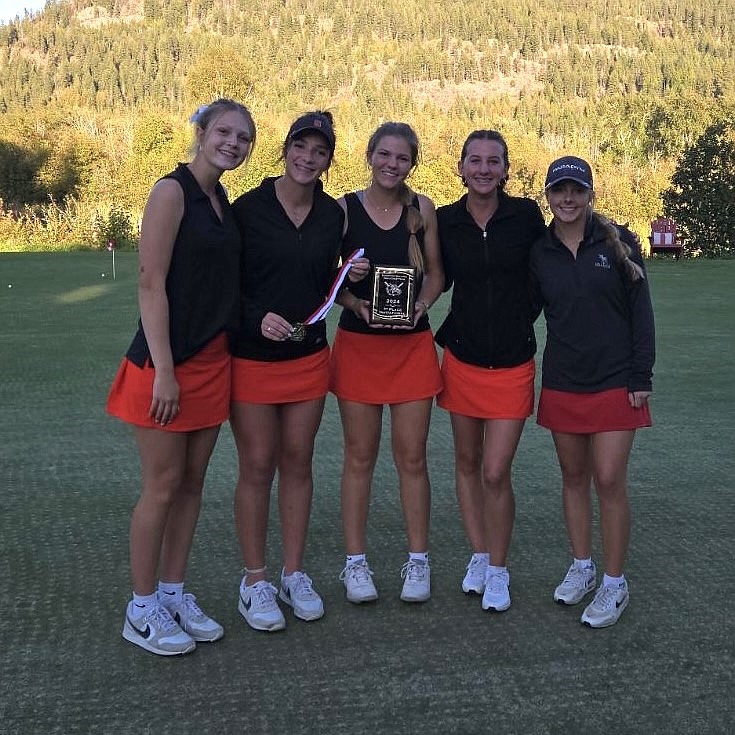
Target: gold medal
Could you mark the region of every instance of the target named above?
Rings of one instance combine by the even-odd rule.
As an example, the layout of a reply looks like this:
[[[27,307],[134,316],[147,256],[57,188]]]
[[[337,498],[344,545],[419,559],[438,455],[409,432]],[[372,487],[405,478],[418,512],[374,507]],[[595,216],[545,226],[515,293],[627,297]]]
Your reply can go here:
[[[297,323],[293,325],[291,333],[288,337],[288,339],[296,342],[300,342],[304,341],[306,334],[306,326],[302,323]]]

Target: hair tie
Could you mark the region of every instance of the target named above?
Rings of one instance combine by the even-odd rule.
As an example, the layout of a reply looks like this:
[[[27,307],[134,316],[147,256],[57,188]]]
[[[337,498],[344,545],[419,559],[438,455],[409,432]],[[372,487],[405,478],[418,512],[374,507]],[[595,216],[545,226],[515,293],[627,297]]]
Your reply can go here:
[[[204,114],[208,109],[209,105],[205,104],[198,107],[196,111],[190,116],[189,122],[196,124],[198,124]]]

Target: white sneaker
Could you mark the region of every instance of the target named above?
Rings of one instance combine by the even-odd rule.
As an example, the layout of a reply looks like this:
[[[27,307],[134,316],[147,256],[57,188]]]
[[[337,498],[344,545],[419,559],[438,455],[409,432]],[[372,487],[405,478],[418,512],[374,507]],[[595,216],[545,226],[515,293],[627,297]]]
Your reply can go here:
[[[421,562],[409,559],[402,568],[401,575],[404,581],[400,599],[407,602],[423,602],[428,600],[431,596],[430,587],[430,566],[428,562]]]
[[[596,569],[594,563],[584,566],[579,566],[573,562],[568,571],[564,579],[555,589],[554,596],[554,601],[567,605],[575,605],[582,601],[584,597],[594,590],[596,585]]]
[[[473,553],[470,561],[466,568],[467,570],[462,583],[462,591],[467,594],[472,593],[482,595],[485,588],[485,579],[488,563],[486,554]]]
[[[282,572],[280,593],[278,597],[293,608],[295,617],[305,621],[311,621],[321,618],[324,614],[323,601],[313,588],[311,578],[302,571],[295,571],[290,575],[284,576]]]
[[[213,642],[223,637],[224,631],[222,626],[203,612],[196,602],[196,598],[193,594],[185,593],[180,603],[171,602],[166,593],[158,592],[158,602],[166,608],[180,628],[198,642]]]
[[[287,624],[276,600],[277,589],[272,584],[264,580],[257,582],[252,585],[244,585],[244,578],[240,588],[238,608],[240,612],[250,626],[255,629],[269,632],[283,629]]]
[[[132,600],[127,607],[122,636],[126,640],[148,651],[158,655],[169,656],[185,654],[195,650],[196,644],[192,637],[182,630],[180,626],[174,621],[169,612],[163,605],[158,604],[145,608],[145,612],[136,616],[136,609]]]
[[[627,606],[629,601],[628,582],[624,580],[620,586],[600,586],[593,600],[585,609],[581,617],[581,623],[593,628],[601,628],[610,626],[616,623]]]
[[[343,581],[346,589],[347,600],[357,604],[378,600],[378,592],[372,580],[373,573],[370,569],[368,563],[365,561],[346,565],[340,575],[339,579]]]
[[[482,609],[500,612],[507,610],[511,604],[511,600],[509,592],[509,574],[506,569],[498,572],[493,572],[488,568],[485,581],[485,588],[482,600]]]

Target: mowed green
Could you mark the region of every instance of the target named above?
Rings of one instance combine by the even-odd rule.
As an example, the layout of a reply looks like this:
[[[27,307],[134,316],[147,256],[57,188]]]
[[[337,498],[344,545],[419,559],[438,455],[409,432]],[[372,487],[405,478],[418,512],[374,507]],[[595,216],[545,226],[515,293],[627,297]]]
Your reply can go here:
[[[4,733],[472,733],[726,733],[735,719],[731,606],[735,600],[732,570],[735,335],[733,324],[735,262],[655,260],[648,265],[657,319],[658,349],[652,404],[655,426],[637,436],[630,468],[633,533],[628,563],[631,603],[620,622],[608,630],[590,630],[577,623],[581,609],[556,606],[551,594],[570,561],[560,508],[559,475],[549,434],[528,421],[514,468],[518,515],[510,557],[512,608],[499,616],[482,612],[478,598],[464,597],[459,588],[469,553],[454,499],[452,438],[446,413],[435,408],[428,449],[432,484],[432,600],[423,606],[400,603],[400,573],[406,548],[387,424],[374,481],[368,551],[381,597],[376,604],[359,607],[346,603],[339,577],[343,562],[339,515],[342,433],[336,403],[329,397],[316,449],[315,496],[305,565],[325,601],[326,617],[307,625],[287,613],[288,630],[273,635],[250,630],[236,611],[241,565],[231,516],[237,463],[230,431],[225,426],[212,460],[190,565],[189,586],[206,609],[226,627],[225,639],[178,660],[160,659],[124,642],[119,635],[129,588],[127,557],[128,521],[139,488],[139,467],[130,428],[104,414],[106,392],[134,330],[137,316],[135,254],[118,252],[114,281],[110,253],[0,254],[0,434],[2,641],[1,728]],[[280,573],[280,541],[274,501],[267,557],[273,580]],[[445,296],[430,314],[436,328],[448,302]]]

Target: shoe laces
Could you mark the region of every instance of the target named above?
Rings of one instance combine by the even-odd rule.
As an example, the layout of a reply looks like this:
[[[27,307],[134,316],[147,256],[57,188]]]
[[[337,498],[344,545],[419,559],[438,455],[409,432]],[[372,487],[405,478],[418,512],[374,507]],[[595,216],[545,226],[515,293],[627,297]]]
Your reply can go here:
[[[594,598],[592,605],[596,608],[603,610],[611,609],[614,606],[621,588],[610,585],[600,587]]]
[[[165,606],[159,604],[154,606],[150,613],[146,618],[149,621],[155,624],[155,625],[161,632],[166,633],[174,630],[180,627],[173,618],[170,612]]]
[[[195,595],[186,592],[183,596],[182,604],[185,608],[188,615],[195,618],[197,617],[204,616],[202,609],[197,605]]]
[[[401,570],[401,577],[406,579],[407,582],[412,583],[424,582],[428,568],[428,563],[421,563],[411,559],[408,560],[403,566]]]
[[[486,575],[486,587],[493,593],[504,592],[509,584],[509,575],[507,571],[502,571]]]
[[[474,553],[469,563],[466,568],[469,573],[474,574],[483,574],[487,566],[487,561],[482,557]]]
[[[262,580],[253,585],[253,595],[256,599],[257,605],[262,608],[270,608],[276,605],[275,599],[277,592],[276,588],[272,583]]]
[[[347,565],[345,567],[342,571],[339,578],[343,582],[348,575],[356,584],[364,584],[370,581],[370,578],[373,574],[366,562],[360,562]]]
[[[293,597],[306,598],[312,598],[316,597],[316,593],[313,590],[313,584],[311,579],[305,572],[297,571],[282,580],[284,581],[288,580],[288,585],[291,589]]]
[[[580,567],[573,564],[569,569],[564,579],[563,584],[575,587],[581,587],[585,586],[587,578],[587,574],[592,568]]]

